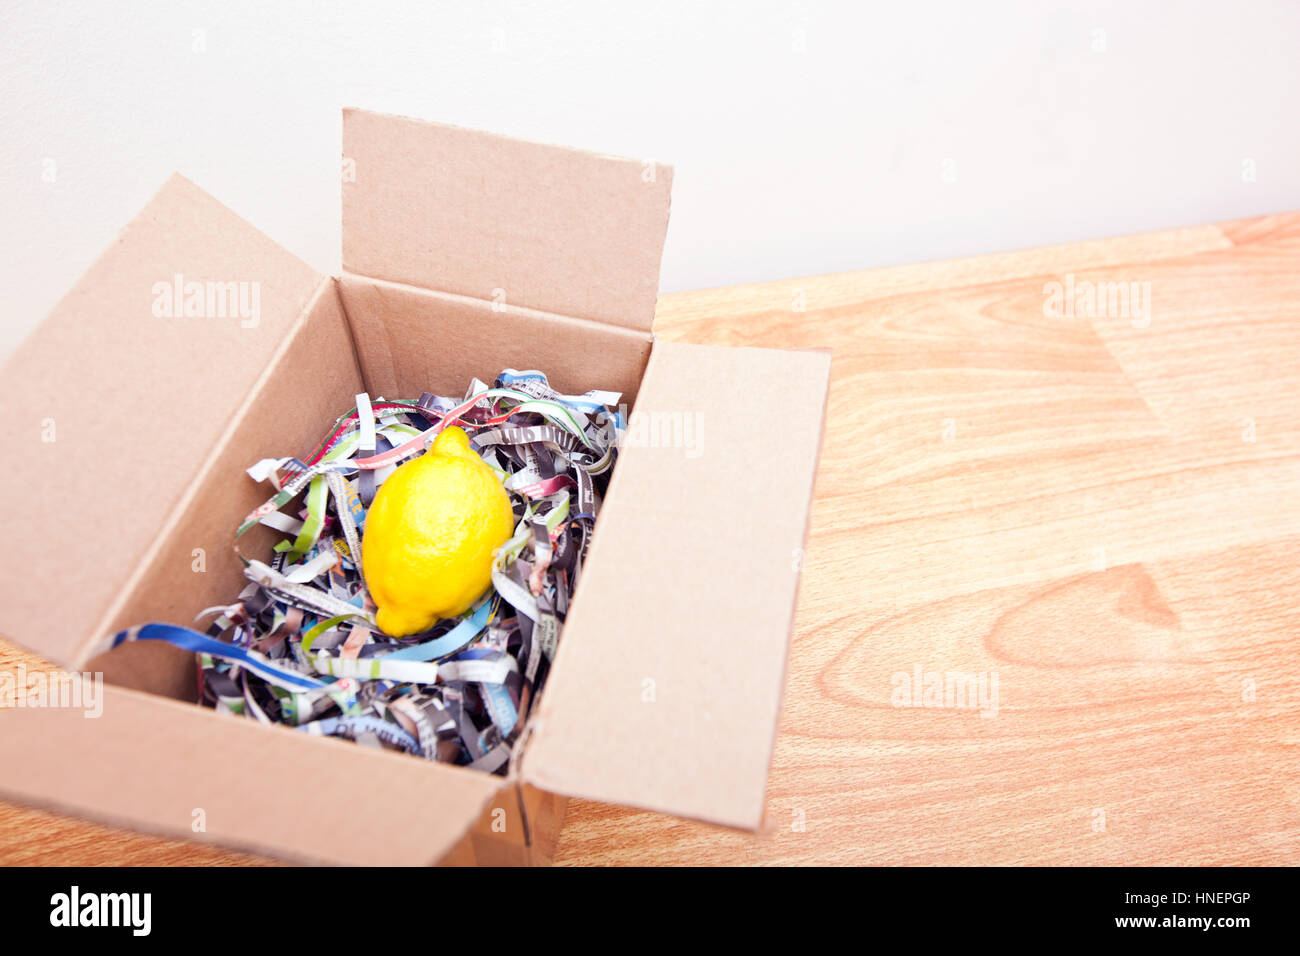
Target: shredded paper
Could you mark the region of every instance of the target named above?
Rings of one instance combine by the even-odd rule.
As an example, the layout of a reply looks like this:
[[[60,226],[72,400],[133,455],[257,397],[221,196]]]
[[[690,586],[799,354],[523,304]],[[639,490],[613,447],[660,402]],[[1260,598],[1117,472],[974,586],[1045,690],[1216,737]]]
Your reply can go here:
[[[235,550],[250,581],[233,605],[206,609],[197,620],[211,620],[205,632],[168,624],[149,624],[116,634],[110,643],[160,639],[196,653],[200,703],[249,718],[504,774],[532,703],[545,680],[583,564],[597,513],[625,426],[616,393],[593,391],[580,396],[560,395],[541,372],[509,369],[490,386],[475,379],[462,400],[424,394],[415,401],[375,399],[362,394],[309,457],[262,460],[247,470],[252,479],[269,483],[276,493],[246,518],[236,532]],[[440,621],[426,633],[398,640],[378,631],[361,564],[366,515],[378,488],[399,464],[422,454],[444,426],[463,427],[473,448],[500,477],[514,508],[515,534],[496,552],[490,589],[463,617]],[[241,552],[245,534],[260,524],[282,536],[265,560]]]

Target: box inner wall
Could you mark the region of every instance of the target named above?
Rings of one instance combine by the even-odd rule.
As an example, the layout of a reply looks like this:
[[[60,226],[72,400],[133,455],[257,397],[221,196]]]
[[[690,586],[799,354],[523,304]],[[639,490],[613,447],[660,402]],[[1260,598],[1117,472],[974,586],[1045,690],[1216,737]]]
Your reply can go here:
[[[243,470],[262,458],[307,453],[362,389],[373,397],[412,398],[424,391],[459,395],[474,377],[489,382],[505,367],[546,371],[554,387],[570,395],[595,388],[619,391],[630,410],[649,358],[653,338],[644,333],[390,283],[349,274],[326,283],[255,386],[182,508],[167,528],[144,571],[103,634],[154,620],[193,626],[195,615],[205,608],[231,603],[247,582],[231,549],[233,532],[240,519],[269,498],[269,486],[249,480]],[[193,655],[164,642],[128,643],[85,664],[87,670],[102,672],[109,683],[183,700],[197,700],[197,674]],[[258,527],[246,536],[245,554],[265,556],[280,534]]]

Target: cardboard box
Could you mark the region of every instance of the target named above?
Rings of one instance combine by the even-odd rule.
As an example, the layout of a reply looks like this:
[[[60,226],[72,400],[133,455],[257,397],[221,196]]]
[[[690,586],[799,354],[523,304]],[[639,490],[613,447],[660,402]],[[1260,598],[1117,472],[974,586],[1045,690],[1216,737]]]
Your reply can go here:
[[[343,275],[325,278],[186,180],[174,176],[8,361],[0,385],[0,432],[11,457],[7,546],[0,552],[0,633],[71,669],[103,672],[107,683],[98,720],[72,709],[22,708],[0,714],[0,788],[10,798],[142,830],[207,840],[296,860],[396,864],[546,861],[570,795],[751,829],[760,825],[828,383],[829,354],[656,342],[652,328],[673,169],[357,110],[344,111]],[[147,620],[189,623],[201,608],[229,603],[245,582],[230,549],[234,525],[266,496],[241,470],[259,459],[310,448],[357,392],[394,397],[455,393],[508,367],[544,369],[560,391],[621,390],[648,431],[622,449],[553,668],[507,778],[263,725],[196,706],[193,655],[153,642],[101,653],[106,635]],[[663,440],[684,422],[695,440]]]

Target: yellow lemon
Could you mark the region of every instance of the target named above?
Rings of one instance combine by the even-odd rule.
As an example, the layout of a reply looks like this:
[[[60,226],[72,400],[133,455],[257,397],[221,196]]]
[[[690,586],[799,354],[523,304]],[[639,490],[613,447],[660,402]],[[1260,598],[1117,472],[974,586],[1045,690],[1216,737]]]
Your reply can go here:
[[[382,484],[365,519],[362,562],[367,587],[378,608],[376,623],[385,634],[400,637],[420,633],[442,619],[462,615],[489,587],[494,550],[512,536],[514,520],[509,496],[492,470],[472,450],[464,430],[450,426],[441,432],[427,453],[399,466]]]

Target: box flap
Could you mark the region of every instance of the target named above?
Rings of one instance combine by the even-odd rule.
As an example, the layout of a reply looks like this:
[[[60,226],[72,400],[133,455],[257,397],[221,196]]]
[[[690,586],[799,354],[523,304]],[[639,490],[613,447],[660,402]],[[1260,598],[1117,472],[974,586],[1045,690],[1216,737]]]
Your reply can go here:
[[[8,450],[6,536],[12,545],[0,550],[0,632],[60,663],[70,663],[114,601],[272,355],[323,279],[313,270],[183,177],[173,176],[0,370],[0,442]]]
[[[105,685],[100,688],[102,712],[96,719],[75,708],[14,708],[0,714],[0,792],[26,803],[157,834],[203,840],[301,861],[364,865],[421,865],[435,863],[458,841],[503,783],[501,778],[297,732],[163,698]]]
[[[828,387],[830,354],[659,343],[655,344],[592,546],[523,759],[523,778],[547,790],[748,828],[760,825]]]
[[[617,158],[363,110],[347,109],[343,113],[342,261],[345,270],[371,277],[649,331],[653,322],[662,249],[668,221],[672,168],[647,161]]]

